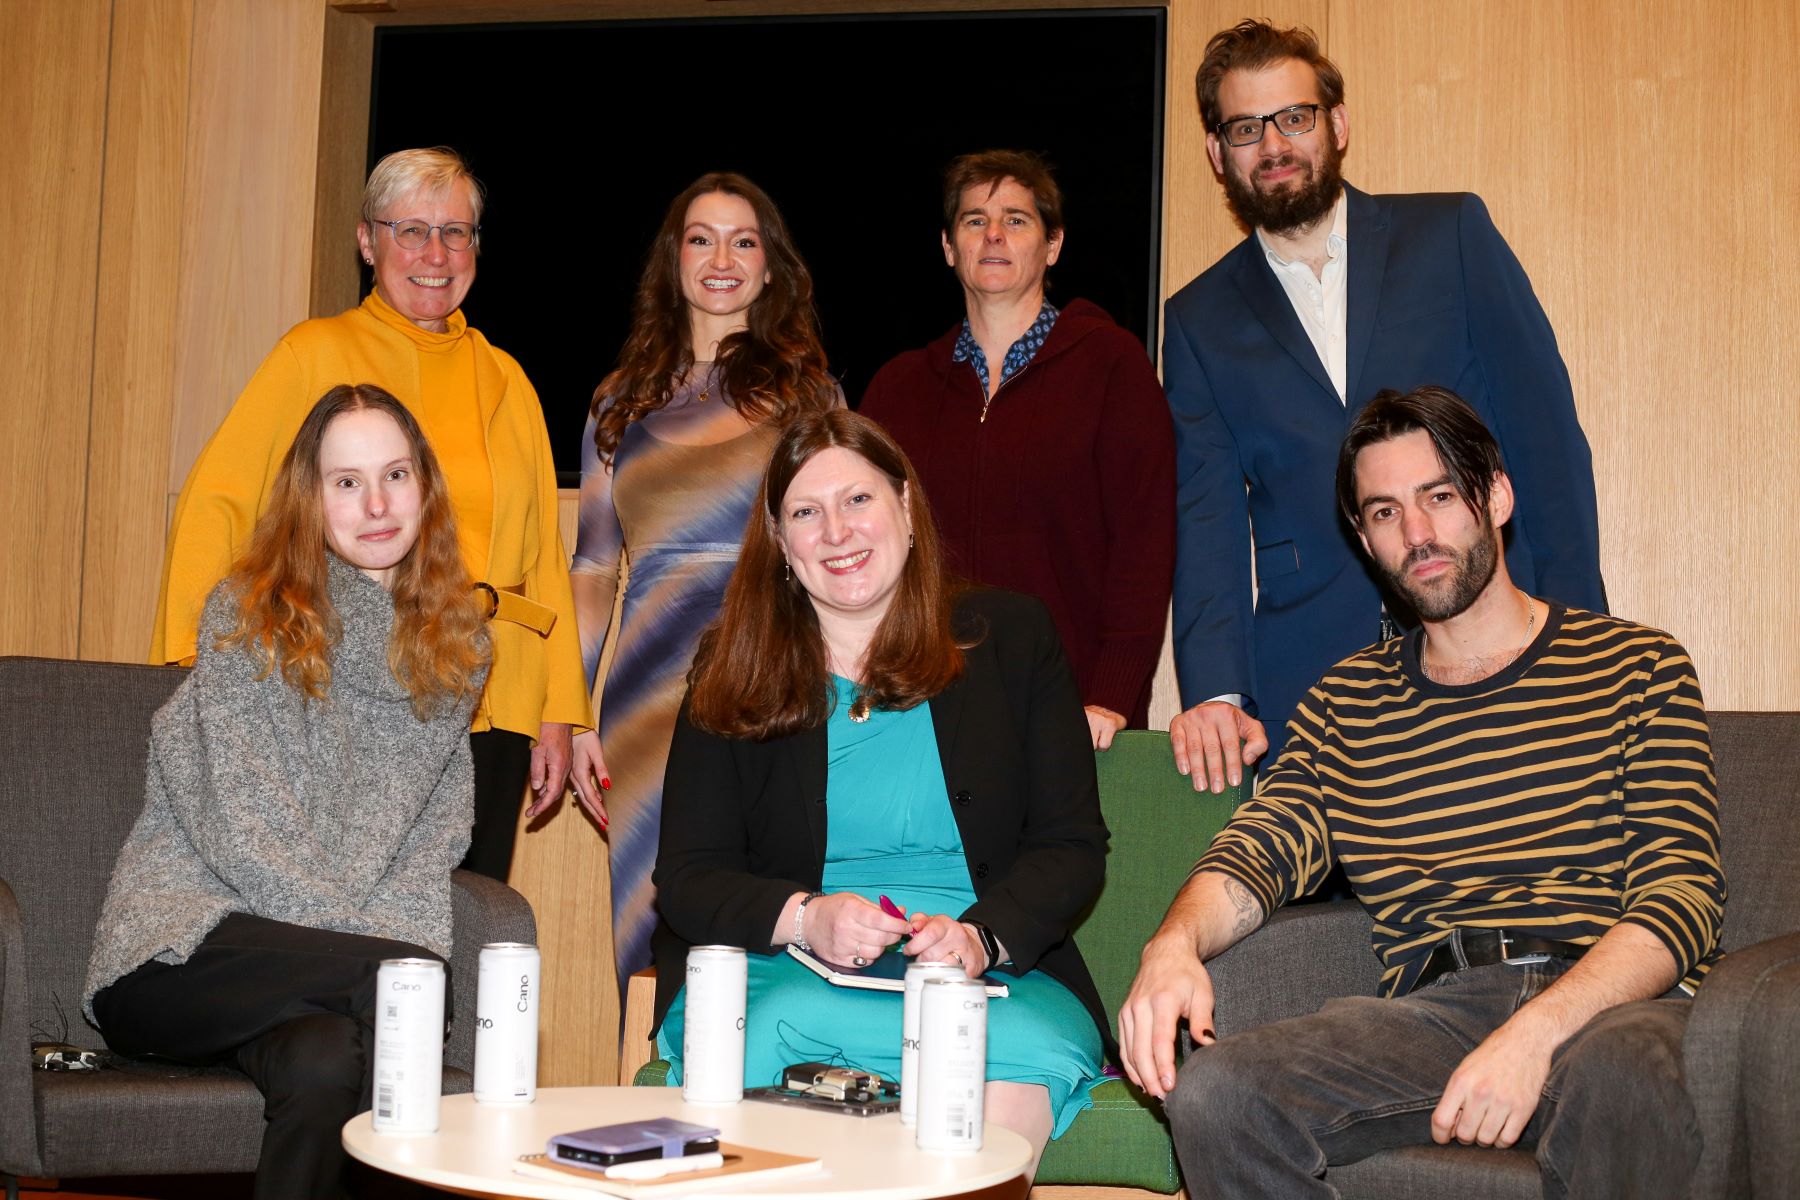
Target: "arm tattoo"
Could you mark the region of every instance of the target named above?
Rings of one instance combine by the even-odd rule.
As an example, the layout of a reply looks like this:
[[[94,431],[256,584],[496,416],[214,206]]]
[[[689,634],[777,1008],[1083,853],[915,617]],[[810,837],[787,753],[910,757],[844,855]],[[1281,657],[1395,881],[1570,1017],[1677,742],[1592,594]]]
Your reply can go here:
[[[1234,940],[1245,936],[1256,929],[1262,922],[1261,905],[1250,889],[1234,877],[1226,876],[1224,880],[1224,889],[1235,913],[1231,934]]]

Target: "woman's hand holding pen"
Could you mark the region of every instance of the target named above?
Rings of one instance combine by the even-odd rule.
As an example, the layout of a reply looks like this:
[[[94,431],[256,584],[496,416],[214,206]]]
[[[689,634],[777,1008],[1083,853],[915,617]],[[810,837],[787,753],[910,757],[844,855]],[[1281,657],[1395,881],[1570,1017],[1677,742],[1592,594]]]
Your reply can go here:
[[[915,911],[911,916],[912,936],[904,952],[926,962],[946,961],[959,963],[971,978],[982,976],[989,966],[980,938],[973,929],[952,917],[942,914],[928,916]]]
[[[819,957],[838,964],[863,965],[877,957],[909,932],[910,926],[906,919],[892,915],[853,892],[839,892],[821,896],[807,904],[802,917],[804,939]]]

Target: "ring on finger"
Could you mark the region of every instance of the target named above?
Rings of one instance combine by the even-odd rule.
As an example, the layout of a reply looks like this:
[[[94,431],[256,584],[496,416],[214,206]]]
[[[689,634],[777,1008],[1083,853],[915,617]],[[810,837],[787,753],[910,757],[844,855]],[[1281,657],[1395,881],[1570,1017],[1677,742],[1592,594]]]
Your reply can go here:
[[[955,951],[950,951],[947,956],[954,960],[957,966],[964,966],[965,964],[963,959],[959,953]]]

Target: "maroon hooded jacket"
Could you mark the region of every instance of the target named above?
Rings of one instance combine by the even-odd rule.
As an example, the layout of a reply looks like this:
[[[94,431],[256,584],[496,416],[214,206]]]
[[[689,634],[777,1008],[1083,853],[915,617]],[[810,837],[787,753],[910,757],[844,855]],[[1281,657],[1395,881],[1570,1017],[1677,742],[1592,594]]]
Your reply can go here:
[[[902,353],[876,373],[859,408],[894,435],[918,470],[954,571],[974,581],[1035,595],[1050,609],[1084,701],[1123,713],[1135,728],[1146,722],[1150,685],[1162,643],[1171,590],[1174,552],[1174,455],[1172,416],[1143,346],[1096,305],[1077,299],[1063,308],[1043,346],[1029,364],[1007,380],[988,405],[973,363],[951,359],[962,324],[922,349]]]

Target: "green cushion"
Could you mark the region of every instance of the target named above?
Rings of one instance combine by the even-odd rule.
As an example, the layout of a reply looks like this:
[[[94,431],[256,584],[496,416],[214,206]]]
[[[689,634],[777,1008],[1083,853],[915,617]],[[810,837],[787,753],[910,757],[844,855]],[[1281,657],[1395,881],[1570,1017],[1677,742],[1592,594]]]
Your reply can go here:
[[[1076,925],[1075,936],[1113,1022],[1135,976],[1139,955],[1195,861],[1232,814],[1240,797],[1236,787],[1219,796],[1193,790],[1191,781],[1177,773],[1166,732],[1124,731],[1117,735],[1110,750],[1096,754],[1102,811],[1111,834],[1106,879],[1101,895]],[[1136,1187],[1169,1195],[1181,1186],[1162,1106],[1123,1080],[1114,1079],[1094,1089],[1094,1107],[1080,1116],[1063,1137],[1048,1144],[1036,1178],[1039,1183]]]
[[[1092,907],[1075,925],[1075,936],[1108,1013],[1115,1016],[1135,977],[1139,955],[1192,866],[1233,813],[1239,801],[1239,788],[1230,788],[1222,795],[1194,791],[1191,781],[1176,772],[1167,732],[1128,729],[1116,735],[1111,749],[1095,753],[1102,810],[1111,835],[1104,888]]]
[[[1062,1137],[1048,1143],[1035,1180],[1036,1184],[1098,1185],[1139,1188],[1165,1194],[1174,1193],[1181,1187],[1172,1145],[1160,1104],[1123,1079],[1110,1079],[1097,1086],[1092,1093],[1093,1107],[1080,1115]]]
[[[1075,936],[1108,1012],[1114,1018],[1133,980],[1141,951],[1194,862],[1234,811],[1240,797],[1237,788],[1218,796],[1193,790],[1191,782],[1176,772],[1166,732],[1126,731],[1116,735],[1111,749],[1096,755],[1102,811],[1111,834],[1103,892],[1076,925]],[[1108,1079],[1093,1090],[1094,1107],[1080,1115],[1063,1137],[1049,1143],[1040,1165],[1036,1183],[1133,1187],[1171,1195],[1181,1187],[1162,1107],[1123,1079]],[[635,1086],[665,1086],[670,1063],[659,1059],[646,1064],[634,1077]]]

